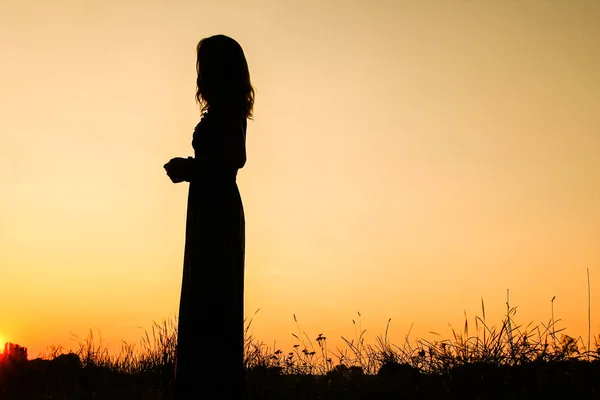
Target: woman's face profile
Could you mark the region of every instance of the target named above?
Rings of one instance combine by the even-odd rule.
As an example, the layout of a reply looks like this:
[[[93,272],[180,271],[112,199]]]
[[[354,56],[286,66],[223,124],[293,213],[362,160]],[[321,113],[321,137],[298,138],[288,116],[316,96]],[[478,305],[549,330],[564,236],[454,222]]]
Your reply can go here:
[[[197,56],[196,61],[196,80],[197,86],[196,99],[204,113],[210,106],[217,106],[229,105],[243,110],[247,117],[251,119],[254,93],[250,80],[248,68],[243,51],[237,41],[222,35],[217,35],[200,40],[196,49]]]
[[[198,86],[202,93],[206,95],[211,96],[214,87],[217,86],[223,77],[223,73],[219,67],[218,69],[216,60],[209,58],[205,53],[198,59],[198,71],[197,82]]]

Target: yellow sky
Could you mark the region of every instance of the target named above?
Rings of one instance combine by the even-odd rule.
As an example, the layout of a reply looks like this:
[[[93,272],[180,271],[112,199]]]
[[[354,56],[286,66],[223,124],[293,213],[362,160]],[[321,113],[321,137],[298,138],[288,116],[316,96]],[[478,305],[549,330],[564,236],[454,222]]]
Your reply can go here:
[[[222,1],[94,0],[86,1],[0,0],[0,337],[27,346],[34,357],[51,344],[73,347],[71,332],[81,336],[95,326],[112,349],[119,350],[121,340],[138,342],[145,327],[177,312],[181,279],[187,185],[172,185],[161,167],[170,157],[191,155],[191,133],[200,116],[193,99],[195,80],[195,45],[199,39],[221,32],[236,38],[245,49],[257,95],[256,118],[248,127],[248,162],[238,178],[247,216],[246,314],[261,309],[254,322],[254,334],[268,343],[292,344],[293,312],[311,337],[323,332],[335,344],[341,335],[353,336],[352,320],[360,310],[368,338],[383,333],[387,319],[392,318],[391,337],[399,342],[413,322],[415,338],[434,330],[449,338],[449,325],[462,326],[464,309],[471,319],[484,297],[488,318],[497,323],[508,288],[520,322],[546,322],[550,317],[550,299],[556,295],[555,312],[571,335],[587,335],[587,267],[592,277],[592,331],[600,332],[600,194],[600,4],[599,0],[506,0]]]

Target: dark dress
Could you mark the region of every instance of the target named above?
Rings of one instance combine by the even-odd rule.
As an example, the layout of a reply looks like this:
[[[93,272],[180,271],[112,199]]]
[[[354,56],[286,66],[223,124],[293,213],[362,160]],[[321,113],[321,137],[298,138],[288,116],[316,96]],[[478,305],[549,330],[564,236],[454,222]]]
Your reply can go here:
[[[244,387],[243,351],[244,329],[243,317],[245,234],[245,222],[243,206],[236,181],[238,167],[208,166],[196,168],[190,183],[189,190],[182,286],[179,311],[177,352],[175,372],[175,389],[176,399],[241,399]],[[234,138],[229,135],[246,135],[246,118],[237,118],[226,112],[209,110],[204,115],[194,132],[192,144],[196,157],[210,157],[222,154]]]

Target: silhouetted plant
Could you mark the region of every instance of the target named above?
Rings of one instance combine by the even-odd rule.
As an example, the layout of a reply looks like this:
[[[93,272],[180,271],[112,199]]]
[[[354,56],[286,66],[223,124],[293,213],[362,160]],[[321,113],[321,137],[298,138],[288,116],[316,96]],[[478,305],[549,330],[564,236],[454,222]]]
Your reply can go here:
[[[248,390],[252,398],[316,398],[319,392],[323,398],[376,398],[384,393],[395,393],[414,398],[430,395],[438,399],[450,394],[494,396],[526,388],[528,393],[546,393],[552,385],[560,383],[580,394],[587,393],[586,385],[595,387],[594,380],[600,365],[600,334],[594,338],[595,349],[585,348],[583,340],[563,334],[553,314],[547,324],[521,326],[516,321],[517,308],[506,302],[507,310],[498,327],[486,323],[485,306],[482,299],[481,315],[474,318],[475,333],[470,335],[471,327],[467,318],[461,332],[452,329],[452,338],[442,340],[409,340],[412,325],[400,346],[389,341],[390,318],[383,335],[376,337],[374,344],[367,344],[360,320],[352,320],[355,330],[355,338],[342,338],[345,349],[328,350],[326,334],[320,332],[314,339],[302,330],[295,314],[297,332],[292,333],[298,342],[288,351],[269,347],[252,336],[250,330],[255,314],[246,323],[244,342]],[[159,323],[154,322],[138,344],[122,343],[120,354],[110,354],[100,335],[91,330],[86,338],[76,337],[78,350],[67,352],[61,346],[52,346],[43,358],[30,361],[24,372],[14,368],[0,369],[0,382],[30,382],[20,389],[36,394],[32,398],[56,397],[65,398],[130,398],[158,399],[169,394],[173,379],[177,332],[177,317],[172,317]]]

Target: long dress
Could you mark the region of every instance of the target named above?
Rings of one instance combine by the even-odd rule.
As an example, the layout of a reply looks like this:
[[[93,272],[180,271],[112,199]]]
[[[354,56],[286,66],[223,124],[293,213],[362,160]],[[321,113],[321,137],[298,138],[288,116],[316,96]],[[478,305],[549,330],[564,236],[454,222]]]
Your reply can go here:
[[[242,398],[244,390],[243,345],[244,337],[243,302],[244,294],[245,220],[242,202],[236,181],[238,168],[215,167],[197,167],[189,187],[183,274],[178,323],[178,336],[175,375],[175,396],[177,400],[192,399],[222,399],[233,400]],[[196,157],[209,157],[224,153],[234,134],[246,135],[246,118],[237,118],[228,113],[209,109],[195,128],[192,143]]]

